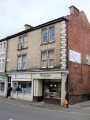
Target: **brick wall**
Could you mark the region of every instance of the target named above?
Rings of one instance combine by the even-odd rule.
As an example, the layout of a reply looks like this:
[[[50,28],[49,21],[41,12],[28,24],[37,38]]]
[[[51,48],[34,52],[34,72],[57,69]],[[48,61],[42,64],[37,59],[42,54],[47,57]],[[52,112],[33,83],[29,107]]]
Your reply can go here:
[[[89,28],[90,26],[86,17],[83,11],[82,11],[77,14],[72,14],[68,16],[69,21],[68,24],[68,45],[69,51],[70,49],[80,53],[81,55],[81,64],[76,63],[68,61],[70,62],[68,62],[69,72],[69,88],[70,96],[79,96],[79,97],[86,94],[90,94],[90,66],[85,64],[85,59],[87,54],[89,54],[90,56],[90,30]],[[76,98],[77,100],[77,97]]]

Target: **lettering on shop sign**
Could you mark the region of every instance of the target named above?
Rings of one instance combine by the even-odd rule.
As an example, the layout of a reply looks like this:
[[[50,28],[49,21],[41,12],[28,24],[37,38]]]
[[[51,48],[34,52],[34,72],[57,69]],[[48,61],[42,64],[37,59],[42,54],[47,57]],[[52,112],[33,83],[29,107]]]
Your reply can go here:
[[[31,78],[30,75],[24,74],[22,75],[12,75],[12,78],[15,79],[30,79]]]
[[[40,76],[43,77],[50,77],[51,75],[47,73],[40,73]]]

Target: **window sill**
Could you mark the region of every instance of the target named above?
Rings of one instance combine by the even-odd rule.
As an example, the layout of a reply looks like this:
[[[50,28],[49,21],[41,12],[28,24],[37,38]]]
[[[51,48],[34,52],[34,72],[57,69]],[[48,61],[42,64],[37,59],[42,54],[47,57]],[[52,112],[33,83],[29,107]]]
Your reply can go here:
[[[29,69],[17,69],[18,72],[23,71],[27,71]]]
[[[48,66],[48,68],[54,68],[54,66]]]
[[[41,67],[41,69],[53,69],[55,67],[53,66],[50,66],[46,67]]]
[[[52,44],[56,42],[54,41],[51,41],[47,42],[44,43],[43,41],[40,46],[45,45]]]
[[[41,69],[46,69],[48,67],[41,67]]]
[[[27,47],[23,48],[20,48],[22,49],[17,48],[18,51],[21,51],[29,48]]]

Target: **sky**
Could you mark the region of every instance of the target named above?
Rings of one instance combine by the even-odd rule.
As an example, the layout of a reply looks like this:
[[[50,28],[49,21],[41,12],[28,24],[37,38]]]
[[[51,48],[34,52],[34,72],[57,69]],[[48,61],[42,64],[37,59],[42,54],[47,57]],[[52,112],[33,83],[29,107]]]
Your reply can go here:
[[[0,39],[1,39],[10,35],[14,34],[23,30],[24,30],[24,26],[25,24],[29,24],[33,26],[37,26],[38,25],[49,21],[66,15],[69,14],[69,6],[74,5],[81,10],[83,10],[86,14],[88,18],[89,22],[90,20],[90,0],[0,0]]]

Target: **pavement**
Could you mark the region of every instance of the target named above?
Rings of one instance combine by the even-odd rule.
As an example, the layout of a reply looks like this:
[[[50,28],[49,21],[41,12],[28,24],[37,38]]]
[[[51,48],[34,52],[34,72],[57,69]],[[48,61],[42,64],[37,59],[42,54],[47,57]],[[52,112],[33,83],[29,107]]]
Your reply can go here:
[[[78,103],[70,106],[68,110],[76,112],[87,113],[85,114],[90,114],[90,99],[89,101],[83,102]]]
[[[43,102],[34,102],[22,100],[18,99],[10,98],[0,97],[0,99],[6,101],[7,103],[10,102],[23,105],[27,106],[31,106],[41,108],[52,110],[63,110],[64,108],[62,106],[54,104],[51,104]]]
[[[58,105],[47,104],[43,102],[38,103],[26,101],[16,100],[12,99],[2,98],[0,96],[0,120],[90,120],[90,101],[85,102],[73,105],[70,106],[69,109],[66,109]]]

